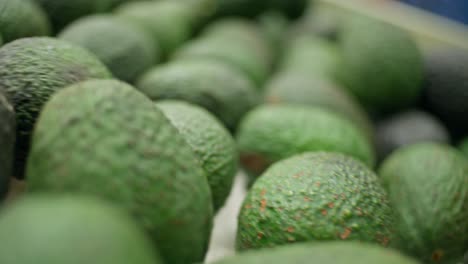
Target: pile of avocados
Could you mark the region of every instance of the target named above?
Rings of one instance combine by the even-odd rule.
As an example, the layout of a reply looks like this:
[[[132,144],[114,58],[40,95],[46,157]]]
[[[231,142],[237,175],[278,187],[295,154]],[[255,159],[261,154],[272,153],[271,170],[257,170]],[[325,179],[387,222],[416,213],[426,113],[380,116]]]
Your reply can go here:
[[[356,264],[468,264],[468,47],[457,47],[432,39],[419,39],[411,32],[367,14],[334,8],[308,0],[0,0],[0,264],[191,264],[200,263],[231,264]],[[208,250],[216,247],[214,232],[219,229],[231,245],[228,256]],[[236,226],[226,227],[221,217],[231,216]],[[227,232],[235,228],[235,238]],[[247,194],[239,196],[239,188]]]

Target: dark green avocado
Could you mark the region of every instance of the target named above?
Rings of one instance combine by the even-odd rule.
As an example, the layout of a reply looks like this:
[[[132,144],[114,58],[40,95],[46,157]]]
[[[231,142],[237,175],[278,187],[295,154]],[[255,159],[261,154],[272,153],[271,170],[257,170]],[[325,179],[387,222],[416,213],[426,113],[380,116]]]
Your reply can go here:
[[[378,177],[364,164],[348,156],[336,153],[314,152],[298,155],[274,164],[256,181],[245,199],[240,213],[237,240],[237,249],[245,250],[274,247],[291,243],[307,241],[322,241],[345,240],[375,243],[386,246],[391,242],[393,233],[393,224],[392,211],[385,191],[380,184]]]

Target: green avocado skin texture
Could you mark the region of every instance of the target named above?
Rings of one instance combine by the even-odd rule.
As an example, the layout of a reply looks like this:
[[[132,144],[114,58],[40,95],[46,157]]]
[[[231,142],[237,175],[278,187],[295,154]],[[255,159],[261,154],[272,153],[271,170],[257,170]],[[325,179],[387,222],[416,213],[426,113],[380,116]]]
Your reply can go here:
[[[107,203],[87,197],[44,195],[27,196],[7,207],[0,216],[0,240],[3,246],[0,250],[0,262],[4,264],[53,264],[57,263],[80,264],[84,263],[95,264],[158,264],[162,263],[148,238],[143,233],[134,223],[128,215]]]
[[[0,33],[5,43],[21,38],[37,36],[45,36],[50,34],[50,24],[46,15],[42,9],[32,0],[5,0],[0,2]]]
[[[385,113],[401,109],[410,105],[416,101],[422,89],[423,71],[423,62],[421,53],[415,42],[408,33],[394,26],[362,16],[354,16],[344,22],[343,32],[340,36],[340,44],[341,58],[340,67],[337,71],[336,76],[366,107],[373,111]]]
[[[370,142],[362,131],[348,120],[332,112],[319,108],[296,105],[269,105],[259,107],[251,111],[243,120],[237,134],[237,142],[241,157],[242,165],[251,176],[258,176],[273,163],[300,153],[312,151],[329,151],[338,152],[352,156],[362,161],[371,168],[374,164],[374,154]]]
[[[24,178],[24,169],[30,143],[30,137],[37,118],[45,102],[57,91],[71,84],[93,78],[111,78],[112,76],[104,64],[88,51],[80,47],[61,40],[45,37],[22,38],[3,46],[0,50],[0,89],[4,90],[11,101],[16,112],[17,128],[15,154],[14,177]]]
[[[127,82],[133,82],[157,61],[157,52],[151,38],[143,31],[132,24],[108,15],[93,15],[78,20],[74,22],[67,27],[60,33],[59,38],[81,46],[86,48],[98,57],[109,69],[115,77]]]
[[[235,175],[236,175],[238,166],[238,154],[235,142],[228,130],[210,113],[204,109],[200,107],[180,101],[161,101],[157,105],[187,141],[197,155],[206,174],[210,185],[213,198],[214,209],[217,210],[223,206],[230,193]]]
[[[155,44],[161,49],[162,55],[166,58],[185,42],[192,34],[192,19],[190,12],[189,5],[179,1],[144,1],[140,2],[136,1],[124,4],[118,7],[115,11],[116,16],[135,24],[148,32],[152,37]]]
[[[348,156],[337,153],[323,152],[312,152],[297,155],[274,164],[256,181],[245,199],[240,213],[237,237],[237,249],[242,251],[254,249],[276,247],[294,242],[346,240],[376,243],[386,246],[392,241],[393,217],[387,194],[380,184],[378,177],[364,164]]]
[[[265,102],[272,104],[296,104],[321,107],[335,112],[347,118],[357,124],[368,136],[371,140],[374,134],[372,122],[358,102],[343,88],[333,82],[326,79],[317,78],[308,74],[290,71],[279,73],[270,80],[265,89],[264,98]]]
[[[179,62],[180,61],[157,67],[144,74],[137,83],[137,88],[153,100],[173,99],[186,101],[203,107],[218,117],[229,130],[234,131],[241,119],[245,114],[259,103],[260,99],[258,92],[249,80],[243,75],[223,64],[210,61],[191,61]]]
[[[401,254],[397,251],[370,244],[355,242],[349,242],[335,241],[333,242],[309,243],[301,243],[269,249],[264,249],[247,252],[242,254],[215,262],[214,264],[282,264],[286,263],[297,264],[309,264],[313,263],[322,264],[346,264],[350,263],[373,264],[377,263],[388,264],[418,264],[419,262]]]
[[[114,80],[91,80],[71,86],[57,93],[48,103],[43,111],[36,127],[31,154],[28,163],[28,187],[31,192],[73,193],[93,195],[103,198],[116,204],[130,212],[151,237],[158,247],[163,258],[168,263],[191,263],[203,260],[206,251],[211,230],[213,213],[211,195],[207,180],[194,152],[177,130],[151,100],[127,84]]]
[[[396,212],[396,230],[399,237],[398,247],[404,252],[418,258],[425,263],[451,263],[455,260],[462,258],[468,243],[468,192],[468,164],[461,153],[448,145],[433,143],[423,143],[409,146],[397,151],[386,160],[380,169],[379,173],[384,186],[388,191],[390,200]]]
[[[113,8],[125,2],[135,0],[75,0],[71,1],[55,0],[34,0],[40,5],[47,14],[50,19],[53,26],[54,31],[58,32],[70,23],[79,18],[91,14],[109,12]]]
[[[9,180],[12,175],[13,153],[14,149],[15,137],[15,126],[16,122],[15,119],[14,110],[12,106],[0,89],[0,147],[1,145],[0,154],[0,199],[6,194],[9,184]]]

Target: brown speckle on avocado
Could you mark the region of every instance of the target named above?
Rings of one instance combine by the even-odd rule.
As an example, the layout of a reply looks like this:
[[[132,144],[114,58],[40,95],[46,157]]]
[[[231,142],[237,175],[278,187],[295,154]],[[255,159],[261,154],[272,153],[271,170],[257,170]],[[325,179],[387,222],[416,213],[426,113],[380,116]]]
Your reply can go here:
[[[264,199],[263,198],[260,202],[260,209],[262,212],[265,211],[267,205],[267,201]]]
[[[341,234],[340,233],[340,237],[343,241],[344,240],[348,238],[352,231],[350,228],[346,228],[344,232]]]
[[[260,232],[258,234],[257,232],[257,237],[259,240],[262,239],[264,234]]]
[[[266,189],[262,189],[262,190],[260,194],[262,197],[265,196],[266,192]]]
[[[285,230],[289,233],[293,233],[295,231],[294,227],[291,226],[289,227]]]
[[[326,216],[328,213],[325,209],[321,211],[321,214],[324,216]]]
[[[333,207],[334,209],[335,204],[332,202],[331,201],[328,205],[328,207],[332,209]]]
[[[431,257],[433,261],[438,262],[440,262],[441,261],[443,256],[444,256],[444,251],[439,249],[437,250],[432,253],[432,257]]]

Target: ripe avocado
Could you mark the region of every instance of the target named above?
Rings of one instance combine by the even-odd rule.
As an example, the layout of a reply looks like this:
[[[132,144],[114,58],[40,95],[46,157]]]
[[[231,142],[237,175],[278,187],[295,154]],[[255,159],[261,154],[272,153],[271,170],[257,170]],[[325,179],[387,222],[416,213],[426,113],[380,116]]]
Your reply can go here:
[[[440,121],[428,113],[417,110],[411,110],[393,116],[387,119],[378,122],[376,132],[376,143],[379,160],[383,160],[395,150],[404,146],[417,143],[428,142],[450,143],[450,136],[448,131]]]
[[[468,163],[461,153],[448,145],[433,143],[426,143],[409,146],[397,151],[386,160],[380,169],[380,175],[384,186],[387,190],[397,218],[395,225],[399,238],[398,246],[403,252],[418,258],[425,263],[449,263],[462,258],[468,244],[468,227],[467,223],[468,215]]]
[[[273,163],[296,154],[311,151],[332,151],[347,154],[360,160],[369,166],[374,166],[374,156],[371,144],[362,131],[350,121],[332,112],[315,107],[295,105],[268,105],[258,107],[250,112],[241,123],[237,136],[237,140],[243,166],[251,176],[258,176]]]
[[[159,249],[166,263],[191,263],[203,260],[206,251],[211,230],[213,209],[210,189],[205,175],[192,149],[155,104],[134,88],[124,83],[114,80],[90,80],[70,86],[54,95],[45,107],[36,126],[31,154],[28,163],[28,187],[31,192],[82,193],[102,197],[128,210],[151,237]]]
[[[38,115],[43,105],[53,93],[71,84],[84,80],[94,78],[110,78],[111,75],[108,70],[93,54],[82,48],[64,41],[45,37],[35,37],[16,40],[0,48],[0,89],[4,90],[10,98],[16,112],[17,126],[15,153],[14,177],[24,178],[25,162],[29,151],[30,137]]]
[[[202,106],[218,117],[230,130],[234,131],[242,117],[260,101],[257,90],[245,76],[222,63],[210,61],[177,61],[172,63],[152,69],[138,81],[137,88],[153,100],[172,99],[182,100]]]
[[[2,246],[0,250],[0,263],[5,264],[51,264],[55,263],[84,264],[157,264],[162,263],[151,244],[143,232],[137,228],[128,215],[107,203],[87,197],[62,196],[50,195],[36,195],[23,198],[9,206],[0,215],[0,242]]]
[[[237,249],[245,250],[274,247],[294,242],[313,241],[347,240],[378,243],[386,247],[391,241],[393,224],[392,211],[385,191],[380,184],[378,177],[364,164],[348,156],[336,153],[318,152],[311,152],[289,158],[274,164],[256,181],[245,199],[240,213],[237,240]]]
[[[423,71],[423,62],[421,53],[416,43],[408,33],[392,25],[365,16],[354,15],[344,19],[342,32],[339,37],[340,43],[341,62],[336,74],[338,79],[367,107],[371,110],[384,113],[394,111],[410,105],[417,99],[422,89]]]
[[[86,48],[97,56],[110,70],[114,76],[124,81],[132,83],[145,71],[157,62],[159,50],[155,50],[156,44],[153,43],[153,39],[144,31],[132,24],[109,15],[93,15],[79,19],[68,26],[60,33],[59,37],[65,40],[79,45]]]
[[[201,36],[197,39],[189,42],[174,54],[174,59],[184,61],[196,59],[220,61],[233,67],[247,76],[260,88],[268,76],[271,69],[273,57],[272,56],[272,47],[257,25],[253,25],[242,20],[221,20],[207,28]]]
[[[468,134],[468,106],[467,102],[468,98],[468,52],[457,49],[450,48],[435,50],[425,55],[425,70],[426,72],[424,90],[424,99],[425,105],[430,111],[434,113],[445,122],[456,136],[463,136]]]
[[[346,242],[336,241],[338,242],[314,243],[302,243],[283,246],[278,248],[268,249],[264,249],[248,252],[213,263],[216,264],[282,264],[286,263],[303,264],[310,264],[314,263],[321,264],[347,264],[351,263],[370,264],[418,264],[418,262],[404,255],[397,251],[380,247],[374,245],[355,242]]]
[[[266,87],[265,96],[265,101],[270,104],[297,104],[321,107],[339,113],[355,123],[367,134],[368,138],[372,141],[374,137],[373,126],[367,114],[361,106],[345,89],[330,81],[318,77],[303,73],[292,71],[279,73],[273,77]]]
[[[294,38],[288,44],[282,61],[280,64],[280,70],[285,71],[300,72],[308,75],[325,79],[333,80],[340,61],[339,53],[336,44],[320,38],[308,35]]]
[[[51,21],[55,32],[59,32],[61,30],[70,23],[79,18],[88,15],[98,13],[103,13],[111,11],[112,9],[125,2],[132,1],[134,0],[131,0],[62,0],[35,0],[44,9]]]
[[[0,199],[4,197],[6,193],[8,188],[9,180],[12,175],[13,154],[15,139],[15,117],[13,108],[3,93],[1,89],[0,90],[0,155]]]
[[[5,43],[21,38],[37,36],[45,36],[50,34],[50,22],[42,9],[32,0],[4,0],[0,2],[0,33]]]
[[[166,58],[190,37],[192,33],[193,18],[190,6],[181,1],[165,0],[167,1],[136,1],[127,3],[120,6],[116,11],[116,15],[121,18],[133,23],[145,30],[151,35],[155,44],[161,49],[162,55]]]
[[[231,135],[217,119],[203,108],[180,101],[161,101],[157,105],[171,122],[176,127],[192,148],[197,155],[208,178],[213,198],[214,209],[217,210],[223,206],[230,193],[235,175],[236,175],[238,166],[238,155],[235,142]]]

